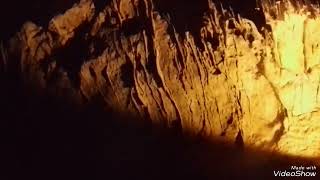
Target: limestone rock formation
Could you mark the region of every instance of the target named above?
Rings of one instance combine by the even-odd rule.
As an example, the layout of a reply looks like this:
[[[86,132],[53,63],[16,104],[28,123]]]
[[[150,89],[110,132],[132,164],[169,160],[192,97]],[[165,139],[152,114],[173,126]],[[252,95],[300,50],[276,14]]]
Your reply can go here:
[[[301,5],[297,8],[287,1],[272,5],[265,3],[261,4],[268,22],[262,29],[258,29],[254,22],[224,9],[219,9],[209,0],[207,4],[208,12],[203,12],[202,25],[197,33],[187,31],[182,33],[177,31],[169,15],[159,13],[152,0],[114,0],[98,11],[91,0],[82,0],[63,14],[53,17],[47,27],[41,27],[31,22],[27,22],[12,40],[9,54],[17,56],[18,68],[25,82],[41,93],[48,93],[59,98],[63,98],[77,105],[82,106],[97,99],[103,101],[105,108],[111,108],[117,112],[142,117],[164,127],[176,129],[192,136],[202,136],[232,142],[241,140],[245,146],[299,156],[320,157],[319,92],[319,30],[320,16],[319,9],[312,5]]]

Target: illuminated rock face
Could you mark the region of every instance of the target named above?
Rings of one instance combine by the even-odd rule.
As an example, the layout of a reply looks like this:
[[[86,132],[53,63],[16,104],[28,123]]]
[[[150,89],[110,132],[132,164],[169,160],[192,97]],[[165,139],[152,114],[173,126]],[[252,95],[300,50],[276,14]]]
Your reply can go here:
[[[276,20],[271,20],[272,32],[274,43],[273,49],[275,62],[280,70],[279,74],[275,75],[270,68],[268,76],[273,85],[277,88],[281,100],[286,109],[294,116],[296,116],[317,111],[319,105],[318,104],[319,68],[319,42],[317,33],[319,25],[319,19],[308,18],[306,13],[298,13],[288,11],[288,12],[284,14],[284,18],[282,21]]]
[[[147,118],[156,124],[171,128],[181,129],[184,133],[222,139],[233,142],[238,137],[244,141],[245,146],[259,148],[294,155],[316,157],[320,157],[320,132],[318,95],[320,75],[319,63],[320,53],[320,22],[317,9],[311,9],[316,15],[312,19],[307,13],[307,8],[301,7],[302,11],[297,11],[288,2],[282,17],[271,17],[272,8],[277,6],[269,6],[265,10],[266,19],[271,28],[259,31],[252,21],[234,16],[223,10],[218,12],[213,3],[208,2],[208,12],[203,16],[204,26],[199,28],[199,34],[177,32],[169,17],[161,16],[150,0],[131,1],[117,0],[109,4],[100,12],[95,11],[92,1],[83,0],[64,14],[56,17],[52,20],[47,31],[31,23],[26,23],[12,42],[21,56],[21,68],[23,76],[28,83],[33,82],[41,91],[68,98],[82,106],[85,98],[89,103],[97,98],[105,102],[105,106],[120,112]]]
[[[308,11],[306,6],[301,6],[299,10],[294,9],[291,4],[286,3],[286,9],[283,13],[283,19],[273,19],[267,14],[269,18],[267,23],[271,25],[272,29],[272,40],[271,51],[274,55],[270,61],[265,61],[265,75],[275,89],[282,105],[287,110],[287,116],[284,121],[284,133],[278,144],[278,150],[292,154],[297,154],[307,156],[319,156],[319,137],[319,123],[316,122],[319,117],[319,79],[320,75],[319,66],[320,61],[319,50],[319,46],[320,40],[318,36],[319,34],[320,20],[318,16],[319,10],[312,7]],[[317,15],[311,17],[311,11]]]

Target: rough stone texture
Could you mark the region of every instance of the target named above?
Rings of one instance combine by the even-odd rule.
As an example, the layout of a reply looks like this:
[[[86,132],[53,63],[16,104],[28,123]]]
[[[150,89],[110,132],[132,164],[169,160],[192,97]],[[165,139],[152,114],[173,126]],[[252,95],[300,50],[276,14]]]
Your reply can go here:
[[[22,78],[42,93],[49,93],[58,97],[67,98],[79,106],[102,99],[106,108],[111,108],[120,113],[126,113],[142,117],[162,126],[182,130],[185,134],[221,139],[250,147],[303,156],[319,157],[320,144],[319,139],[320,133],[318,93],[319,86],[318,47],[317,29],[320,22],[317,9],[313,7],[310,11],[316,14],[316,18],[305,15],[308,9],[301,6],[304,11],[297,11],[291,4],[286,2],[282,5],[287,7],[283,14],[273,17],[275,5],[264,6],[265,13],[270,29],[267,25],[259,31],[254,23],[224,10],[218,10],[212,2],[208,2],[209,11],[203,14],[203,27],[198,27],[200,34],[177,32],[168,15],[159,14],[152,0],[114,0],[99,12],[95,10],[93,2],[89,0],[82,0],[63,14],[55,17],[51,20],[48,27],[40,27],[31,22],[25,23],[21,30],[12,41],[14,47],[11,54],[17,53],[21,55],[20,67]]]

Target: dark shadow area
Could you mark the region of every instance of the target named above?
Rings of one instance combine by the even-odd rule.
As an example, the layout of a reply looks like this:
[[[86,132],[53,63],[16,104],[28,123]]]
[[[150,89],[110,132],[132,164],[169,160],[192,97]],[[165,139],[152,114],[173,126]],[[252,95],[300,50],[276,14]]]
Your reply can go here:
[[[74,5],[74,4],[79,2],[81,0],[45,0],[47,1],[39,0],[12,0],[6,1],[1,2],[0,9],[0,21],[2,25],[1,27],[0,40],[7,40],[14,35],[14,33],[18,32],[22,26],[26,21],[31,21],[38,25],[38,26],[47,27],[49,21],[55,16],[63,13]],[[96,11],[99,12],[107,5],[112,1],[109,0],[93,0],[95,7]]]
[[[173,1],[167,0],[155,0],[155,7],[160,13],[160,14],[164,15],[168,14],[170,17],[172,22],[176,29],[179,33],[183,33],[187,31],[189,31],[192,33],[197,33],[202,25],[203,21],[203,16],[205,12],[209,10],[208,7],[208,0],[177,0]]]
[[[46,27],[51,18],[56,15],[62,13],[71,7],[75,3],[79,0],[49,0],[45,1],[41,0],[10,0],[1,2],[0,9],[0,21],[2,25],[0,36],[0,39],[8,40],[11,37],[17,32],[19,31],[23,23],[27,21],[31,21],[35,23],[40,26]]]
[[[98,12],[102,11],[106,6],[110,4],[111,1],[112,3],[112,0],[92,0],[95,6],[95,10]]]
[[[83,23],[75,30],[74,34],[75,34],[73,38],[69,41],[68,41],[66,45],[59,49],[55,50],[53,54],[52,55],[52,60],[55,60],[57,63],[57,67],[61,68],[67,72],[68,72],[68,76],[70,80],[74,83],[74,87],[79,88],[80,84],[80,80],[78,76],[82,65],[84,62],[88,60],[89,56],[90,55],[88,50],[90,45],[91,39],[87,38],[86,37],[87,32],[91,29],[90,23]],[[45,63],[50,63],[50,61]]]
[[[146,28],[146,19],[144,18],[139,17],[135,17],[135,18],[128,19],[123,22],[121,28],[120,27],[120,32],[121,32],[127,37],[137,34],[143,31],[144,28]]]
[[[234,12],[236,14],[240,14],[241,17],[251,20],[254,22],[258,29],[259,31],[266,23],[266,21],[262,10],[260,7],[261,4],[260,3],[261,0],[248,0],[244,1],[240,0],[220,0],[224,8],[229,10],[230,7]],[[215,0],[214,2],[219,2],[219,0]],[[255,8],[260,8],[259,10]]]
[[[199,32],[200,27],[203,25],[203,17],[204,13],[208,11],[208,0],[177,0],[173,1],[161,0],[155,0],[155,6],[158,11],[162,14],[169,14],[172,22],[179,33],[184,33],[185,31],[189,31],[194,34]],[[215,3],[218,10],[221,10],[221,4],[224,9],[230,10],[231,8],[235,14],[240,14],[244,18],[250,19],[256,24],[259,30],[265,23],[265,19],[262,11],[258,11],[256,8],[260,6],[257,4],[257,0],[245,0],[247,1],[239,0],[211,0]]]
[[[171,22],[174,26],[177,32],[184,37],[184,32],[188,31],[192,34],[195,39],[195,42],[198,46],[200,48],[203,46],[199,38],[200,33],[200,29],[204,24],[203,16],[206,11],[207,13],[209,9],[208,4],[208,0],[176,0],[172,1],[168,0],[155,0],[155,9],[159,12],[161,16],[169,16]]]
[[[172,1],[166,0],[155,0],[155,7],[157,11],[159,11],[162,16],[165,16],[169,15],[171,23],[173,24],[176,30],[182,37],[187,30],[192,34],[195,39],[195,43],[197,44],[198,48],[202,49],[202,45],[200,37],[200,28],[204,25],[204,21],[203,17],[205,13],[209,11],[208,0],[176,0]],[[246,0],[245,2],[241,0],[211,0],[216,4],[217,10],[221,11],[221,7],[229,11],[233,11],[235,15],[240,14],[241,17],[246,18],[253,21],[259,30],[266,25],[266,21],[262,9],[258,10],[256,8],[260,6],[257,4],[257,0]],[[214,42],[216,40],[210,40]]]

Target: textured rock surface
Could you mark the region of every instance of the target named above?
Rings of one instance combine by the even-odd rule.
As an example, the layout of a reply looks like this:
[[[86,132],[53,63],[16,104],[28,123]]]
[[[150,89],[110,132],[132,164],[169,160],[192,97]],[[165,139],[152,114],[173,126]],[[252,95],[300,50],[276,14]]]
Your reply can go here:
[[[48,93],[61,98],[68,98],[70,102],[82,106],[89,102],[94,102],[98,99],[103,101],[105,108],[111,108],[120,113],[127,113],[147,119],[161,126],[181,130],[186,134],[226,140],[247,146],[296,155],[316,157],[320,155],[320,133],[318,93],[319,81],[318,55],[319,53],[317,31],[319,24],[318,9],[300,6],[300,12],[288,3],[280,4],[288,8],[278,12],[277,6],[264,4],[267,25],[261,30],[250,20],[242,18],[222,9],[218,11],[213,3],[208,2],[208,11],[203,13],[203,25],[199,28],[199,33],[178,32],[168,16],[159,13],[151,0],[115,0],[106,5],[101,11],[96,11],[92,0],[82,0],[63,14],[55,17],[51,20],[48,27],[40,27],[31,22],[25,23],[21,30],[11,41],[11,54],[19,53],[21,74],[25,80],[41,93]],[[307,15],[308,11],[316,15],[314,19]]]

